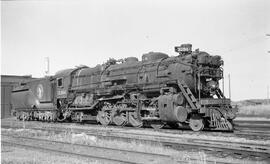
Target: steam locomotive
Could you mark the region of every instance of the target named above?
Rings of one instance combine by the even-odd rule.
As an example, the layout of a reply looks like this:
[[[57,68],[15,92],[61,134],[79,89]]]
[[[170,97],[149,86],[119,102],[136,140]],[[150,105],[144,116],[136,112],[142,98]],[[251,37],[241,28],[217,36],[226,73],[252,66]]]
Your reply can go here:
[[[159,52],[150,52],[142,55],[142,60],[140,61],[135,57],[129,57],[124,59],[118,60],[111,58],[105,63],[92,68],[85,66],[81,66],[71,69],[62,70],[51,76],[32,80],[21,84],[12,91],[12,102],[16,117],[20,120],[61,121],[71,121],[76,122],[95,121],[105,126],[112,124],[123,126],[127,125],[137,127],[141,127],[145,125],[149,125],[155,128],[161,128],[166,125],[176,128],[180,125],[187,125],[194,131],[199,131],[205,129],[231,131],[233,130],[233,120],[236,116],[237,109],[232,108],[230,99],[226,99],[219,87],[219,82],[223,77],[222,60],[220,56],[212,56],[205,52],[198,50],[192,51],[192,44],[183,44],[174,48],[178,55],[169,57],[167,54]]]

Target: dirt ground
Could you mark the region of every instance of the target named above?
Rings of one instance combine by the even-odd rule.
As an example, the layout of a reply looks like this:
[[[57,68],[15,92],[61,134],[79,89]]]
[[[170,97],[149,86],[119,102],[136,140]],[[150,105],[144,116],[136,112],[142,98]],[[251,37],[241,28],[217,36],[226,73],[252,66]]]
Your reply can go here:
[[[1,154],[1,164],[103,164],[104,162],[93,160],[85,159],[81,159],[64,155],[60,154],[55,154],[46,152],[42,152],[23,148],[15,147],[4,145],[2,145]],[[237,160],[237,162],[235,161],[230,161],[233,163],[253,164],[254,163],[258,164],[265,163],[265,162],[260,161],[254,162],[242,160],[242,161]],[[187,156],[185,157],[188,163],[194,163],[199,164],[199,163],[203,164],[207,164],[208,162],[203,160],[199,161],[191,161],[187,160],[191,157]],[[107,160],[106,164],[111,162],[109,162]]]
[[[60,154],[56,154],[45,152],[38,151],[22,148],[5,145],[2,145],[1,150],[1,163],[4,164],[50,164],[54,163],[69,164],[102,164],[100,163],[102,162],[93,160],[85,159],[80,159]]]
[[[41,151],[41,150],[38,151],[31,149],[11,146],[2,144],[1,154],[2,160],[1,158],[1,163],[6,163],[11,164],[16,163],[22,164],[27,163],[33,164],[40,163],[44,164],[55,163],[68,163],[74,164],[95,163],[93,164],[105,163],[100,161],[85,159],[79,159],[75,157]],[[115,147],[115,144],[123,148],[136,147],[141,151],[150,152],[158,152],[162,154],[168,154],[177,159],[183,160],[188,162],[186,163],[207,163],[207,160],[216,161],[220,161],[234,163],[266,163],[262,161],[252,161],[245,159],[221,158],[216,157],[207,155],[203,152],[198,152],[194,151],[192,152],[182,151],[178,151],[167,149],[158,146],[135,143],[125,143],[118,141],[114,141],[98,140],[95,142],[102,142],[102,146]],[[8,132],[14,134],[22,136],[30,136],[34,137],[32,133],[37,133],[35,136],[38,138],[45,138],[52,140],[56,140],[67,141],[67,142],[72,141],[71,143],[89,144],[92,145],[94,140],[90,136],[79,134],[59,135],[61,134],[55,135],[51,134],[49,138],[47,138],[47,134],[43,134],[38,131],[26,130],[19,131],[17,130],[8,130]],[[1,132],[6,132],[6,130],[2,129]],[[196,160],[189,160],[194,159]]]
[[[42,138],[59,141],[63,141],[72,143],[76,143],[88,145],[94,145],[110,147],[115,148],[122,148],[139,151],[156,153],[167,154],[175,158],[188,161],[186,163],[195,163],[188,160],[194,158],[196,163],[208,163],[204,161],[210,160],[213,161],[222,161],[232,163],[266,163],[262,161],[254,161],[246,159],[225,158],[221,158],[207,154],[203,152],[193,151],[178,151],[162,147],[161,145],[148,145],[144,143],[132,142],[127,143],[123,141],[105,140],[97,138],[94,136],[88,135],[84,133],[76,134],[71,132],[63,133],[56,134],[45,131],[34,130],[25,128],[15,130],[9,129],[1,128],[1,133],[8,133],[21,136],[26,136],[31,137]],[[29,164],[38,163],[69,163],[73,164],[82,163],[91,163],[98,164],[103,162],[94,160],[84,159],[78,159],[75,157],[68,156],[61,154],[56,154],[17,147],[2,145],[1,154],[1,163],[31,163]],[[191,135],[185,134],[181,134],[182,137],[190,138],[195,137],[201,137],[202,134],[195,134]],[[155,135],[160,133],[150,131],[146,133]],[[133,131],[139,133],[145,133],[135,129],[128,131]],[[72,129],[73,125],[68,126]],[[85,126],[79,126],[83,128]],[[106,129],[112,129],[107,127]],[[92,128],[87,126],[87,128]],[[206,135],[205,137],[210,137]],[[226,138],[230,139],[229,137]]]

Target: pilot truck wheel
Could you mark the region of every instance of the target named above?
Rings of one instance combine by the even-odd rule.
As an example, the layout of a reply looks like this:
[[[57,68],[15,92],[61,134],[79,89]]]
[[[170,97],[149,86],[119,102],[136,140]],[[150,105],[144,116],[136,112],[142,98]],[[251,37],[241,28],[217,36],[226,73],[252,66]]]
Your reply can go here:
[[[202,118],[198,116],[193,116],[195,117],[191,117],[190,120],[189,124],[190,128],[194,131],[198,131],[203,130],[204,126],[204,122],[203,118]]]

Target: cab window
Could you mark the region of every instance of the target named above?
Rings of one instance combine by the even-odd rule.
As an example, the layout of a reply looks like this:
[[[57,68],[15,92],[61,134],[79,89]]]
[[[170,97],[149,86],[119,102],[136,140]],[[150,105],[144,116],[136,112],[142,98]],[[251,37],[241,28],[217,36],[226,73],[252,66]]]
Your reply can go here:
[[[63,78],[58,78],[57,81],[57,87],[63,87]]]

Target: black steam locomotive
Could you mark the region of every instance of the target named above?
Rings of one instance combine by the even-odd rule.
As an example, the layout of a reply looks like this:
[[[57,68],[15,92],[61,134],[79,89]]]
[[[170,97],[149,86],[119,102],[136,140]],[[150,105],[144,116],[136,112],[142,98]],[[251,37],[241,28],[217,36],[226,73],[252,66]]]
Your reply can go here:
[[[21,120],[62,121],[72,121],[76,122],[91,121],[96,121],[104,125],[114,124],[120,126],[131,125],[129,126],[140,127],[144,125],[149,125],[155,128],[161,128],[165,125],[176,127],[184,124],[189,125],[192,130],[197,131],[204,129],[209,129],[233,131],[233,120],[236,115],[236,109],[231,107],[230,100],[225,98],[219,87],[219,80],[223,78],[222,61],[220,56],[212,56],[205,52],[197,50],[192,52],[192,44],[184,44],[175,48],[175,51],[180,55],[171,57],[166,54],[158,52],[150,52],[142,55],[142,61],[138,61],[137,57],[130,57],[120,60],[110,59],[105,63],[92,68],[85,66],[59,71],[53,76],[33,80],[22,84],[14,89],[12,93],[12,97],[13,107],[16,112],[17,118]]]

